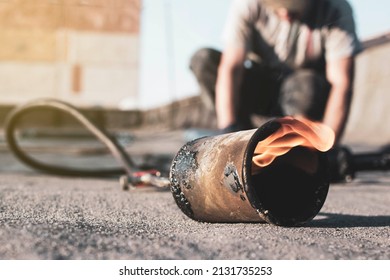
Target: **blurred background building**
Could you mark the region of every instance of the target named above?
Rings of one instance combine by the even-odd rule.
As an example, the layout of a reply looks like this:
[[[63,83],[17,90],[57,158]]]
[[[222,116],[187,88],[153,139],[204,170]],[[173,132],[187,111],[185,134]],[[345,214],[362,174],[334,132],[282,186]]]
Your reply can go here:
[[[47,97],[58,98],[74,103],[80,106],[96,106],[115,107],[126,98],[127,107],[136,106],[138,88],[140,25],[140,18],[141,0],[0,0],[0,104],[15,104],[39,97]]]
[[[169,128],[186,127],[215,127],[215,117],[213,112],[206,112],[199,99],[197,84],[188,66],[191,55],[200,47],[222,48],[221,34],[231,0],[32,0],[0,0],[0,125],[13,106],[36,98],[47,97],[57,98],[98,113],[99,122],[109,127],[117,126],[127,128],[137,125],[169,126]],[[377,5],[371,5],[369,1],[350,0],[356,14],[357,27],[365,48],[357,59],[356,68],[355,93],[350,117],[346,132],[345,140],[380,142],[390,138],[390,128],[385,121],[388,117],[390,80],[387,62],[390,57],[390,18],[386,15],[390,1],[376,0]],[[383,137],[371,137],[379,132]]]

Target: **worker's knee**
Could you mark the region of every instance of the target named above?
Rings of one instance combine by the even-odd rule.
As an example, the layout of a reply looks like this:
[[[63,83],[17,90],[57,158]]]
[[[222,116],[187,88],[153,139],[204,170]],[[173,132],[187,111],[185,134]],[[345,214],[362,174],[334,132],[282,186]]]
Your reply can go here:
[[[330,87],[324,76],[322,76],[311,70],[299,70],[288,76],[281,86],[280,99],[280,105],[284,114],[293,116],[296,115],[303,115],[309,118],[317,120],[321,120],[323,116],[329,93]]]
[[[201,77],[203,75],[210,75],[210,72],[216,72],[218,68],[221,58],[221,52],[218,51],[214,49],[208,48],[202,48],[195,52],[191,58],[190,63],[190,68],[195,75],[197,77]]]

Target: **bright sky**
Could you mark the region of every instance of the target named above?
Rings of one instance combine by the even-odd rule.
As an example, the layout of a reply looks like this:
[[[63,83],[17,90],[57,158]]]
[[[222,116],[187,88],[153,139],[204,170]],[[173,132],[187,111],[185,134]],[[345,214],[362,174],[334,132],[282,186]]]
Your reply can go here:
[[[143,4],[141,28],[141,42],[140,101],[140,108],[149,108],[159,106],[189,96],[197,95],[198,86],[188,67],[190,57],[198,49],[202,47],[213,47],[218,49],[222,48],[221,34],[225,21],[226,16],[231,0],[143,0]],[[349,0],[354,10],[358,36],[364,39],[390,31],[390,18],[388,14],[390,10],[390,0]]]

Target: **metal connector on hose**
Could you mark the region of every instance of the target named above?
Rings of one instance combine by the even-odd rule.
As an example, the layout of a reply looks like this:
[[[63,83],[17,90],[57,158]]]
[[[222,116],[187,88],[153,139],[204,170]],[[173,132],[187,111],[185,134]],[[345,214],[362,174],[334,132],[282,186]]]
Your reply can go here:
[[[328,164],[326,153],[311,149],[300,147],[296,147],[286,154],[277,158],[271,165],[254,174],[252,168],[252,160],[257,144],[268,137],[282,126],[277,120],[272,120],[258,129],[211,137],[202,138],[188,143],[180,149],[173,161],[170,174],[171,190],[178,206],[186,215],[195,220],[207,222],[266,222],[277,225],[286,226],[294,226],[301,225],[311,220],[317,215],[324,203],[329,189]],[[313,172],[306,171],[309,164]]]
[[[147,170],[149,171],[144,171],[136,172],[130,175],[124,175],[120,177],[120,184],[123,190],[129,190],[144,186],[151,186],[159,188],[169,188],[170,186],[170,182],[169,178],[163,177],[162,177],[160,172],[156,170]]]

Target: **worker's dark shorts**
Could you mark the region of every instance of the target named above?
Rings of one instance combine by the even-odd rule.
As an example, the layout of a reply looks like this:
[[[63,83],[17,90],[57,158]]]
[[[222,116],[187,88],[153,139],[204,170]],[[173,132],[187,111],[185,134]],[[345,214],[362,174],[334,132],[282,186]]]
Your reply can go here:
[[[245,124],[250,123],[250,115],[255,114],[267,116],[303,115],[314,120],[321,120],[323,116],[329,93],[330,86],[325,77],[312,70],[299,70],[286,73],[275,71],[263,65],[249,61],[245,62],[245,74],[241,90],[236,98],[236,117],[238,121]],[[211,49],[204,48],[198,51],[194,54],[191,60],[190,67],[196,77],[200,87],[202,97],[204,101],[210,108],[214,106],[215,96],[215,87],[217,76],[218,67],[221,59],[221,52]]]

